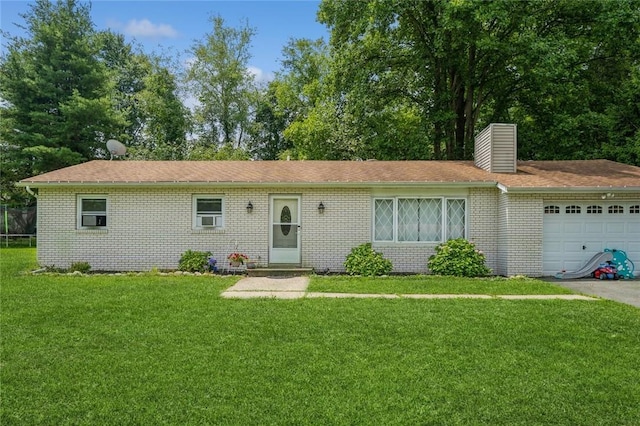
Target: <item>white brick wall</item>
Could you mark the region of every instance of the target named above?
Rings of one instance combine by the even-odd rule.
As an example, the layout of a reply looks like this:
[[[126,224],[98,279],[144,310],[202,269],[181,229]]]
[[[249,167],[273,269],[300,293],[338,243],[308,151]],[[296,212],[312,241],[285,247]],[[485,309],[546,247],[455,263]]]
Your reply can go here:
[[[499,193],[497,198],[498,200],[497,208],[498,206],[497,221],[498,230],[497,239],[497,256],[495,273],[499,275],[508,275],[508,265],[509,259],[508,257],[509,249],[508,214],[508,202],[509,202],[507,194]]]
[[[88,261],[94,270],[148,270],[154,267],[165,269],[175,269],[181,254],[187,250],[211,251],[221,263],[237,241],[239,249],[263,266],[269,262],[269,194],[296,194],[301,196],[301,238],[302,266],[335,272],[344,271],[343,261],[353,247],[371,240],[372,190],[365,188],[327,188],[323,189],[293,188],[288,189],[270,188],[138,187],[89,189],[77,188],[40,188],[38,203],[38,258],[41,265],[67,267],[73,262]],[[542,238],[543,200],[540,195],[503,194],[495,188],[471,188],[467,194],[468,237],[487,257],[487,264],[496,274],[505,275],[523,274],[537,276],[542,272]],[[434,253],[435,244],[374,244],[374,248],[394,263],[394,272],[404,273],[427,272],[427,258]],[[225,197],[225,226],[223,230],[192,230],[192,194],[217,194]],[[76,230],[76,200],[78,194],[106,194],[108,198],[108,230]],[[326,208],[323,214],[318,213],[317,206],[322,201]],[[248,214],[245,207],[250,200],[254,211]]]
[[[352,247],[370,239],[370,195],[367,189],[332,189],[310,190],[306,189],[206,188],[140,188],[105,189],[67,188],[60,189],[40,188],[38,203],[38,259],[41,265],[67,267],[73,262],[88,261],[94,270],[148,270],[152,268],[173,269],[177,267],[181,254],[187,250],[211,251],[219,261],[223,261],[236,243],[239,249],[263,266],[268,263],[269,247],[269,194],[301,194],[301,235],[302,265],[322,270],[327,267],[332,271],[343,271],[343,262]],[[192,230],[192,198],[193,194],[217,194],[225,197],[225,226],[223,230]],[[107,230],[76,230],[76,200],[78,194],[106,194],[108,199]],[[319,213],[317,207],[321,200],[326,207],[324,214]],[[249,201],[254,205],[253,212],[247,213],[246,206]]]
[[[540,195],[518,194],[509,194],[501,193],[498,197],[498,221],[500,225],[498,235],[498,255],[496,273],[500,275],[510,276],[517,275],[540,276],[542,272],[542,249],[543,203]]]
[[[499,191],[494,188],[475,188],[470,190],[468,209],[468,214],[469,228],[468,239],[476,244],[476,247],[484,253],[486,257],[488,267],[495,273],[497,273],[498,243],[498,233],[499,227],[498,212],[498,197]]]

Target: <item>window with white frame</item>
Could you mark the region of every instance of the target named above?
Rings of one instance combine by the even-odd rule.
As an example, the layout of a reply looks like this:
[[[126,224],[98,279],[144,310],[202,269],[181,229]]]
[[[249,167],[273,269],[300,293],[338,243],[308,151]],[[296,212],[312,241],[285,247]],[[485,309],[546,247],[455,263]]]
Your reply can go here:
[[[466,234],[465,232],[466,228],[466,199],[446,199],[447,209],[447,239],[465,238]]]
[[[107,224],[107,197],[104,195],[78,195],[77,200],[77,229],[95,229],[106,228]]]
[[[219,228],[224,226],[223,203],[223,199],[221,196],[211,195],[193,195],[193,229],[200,229]]]
[[[374,224],[373,237],[375,242],[440,242],[444,240],[466,237],[466,200],[455,198],[427,198],[391,197],[374,199]]]

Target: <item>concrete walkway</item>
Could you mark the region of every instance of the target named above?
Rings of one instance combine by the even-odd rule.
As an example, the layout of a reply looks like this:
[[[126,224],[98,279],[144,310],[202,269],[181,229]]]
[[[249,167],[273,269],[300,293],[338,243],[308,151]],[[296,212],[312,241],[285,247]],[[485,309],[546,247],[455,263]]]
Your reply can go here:
[[[240,280],[220,295],[225,298],[239,298],[244,299],[261,297],[285,299],[294,299],[304,297],[309,283],[309,277],[299,276],[301,277],[288,277],[284,278],[278,277],[246,277]]]
[[[348,293],[323,293],[306,291],[309,283],[309,277],[247,277],[242,279],[221,294],[222,298],[234,298],[238,299],[261,298],[294,299],[305,298],[373,298],[396,299],[400,298],[421,299],[445,299],[460,298],[489,299],[528,300],[532,299],[545,300],[551,299],[572,300],[584,300],[595,301],[600,299],[577,294],[565,295],[499,295],[495,296],[479,294],[370,294]]]

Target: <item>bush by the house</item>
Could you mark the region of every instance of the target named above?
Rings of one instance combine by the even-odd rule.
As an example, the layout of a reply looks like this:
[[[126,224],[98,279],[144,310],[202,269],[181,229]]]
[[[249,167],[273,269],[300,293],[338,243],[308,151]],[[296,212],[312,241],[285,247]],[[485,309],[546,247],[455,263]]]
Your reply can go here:
[[[208,261],[212,254],[211,252],[186,250],[188,251],[183,253],[180,259],[178,269],[185,272],[205,272],[208,268],[209,264]]]
[[[429,257],[428,264],[428,268],[433,274],[466,277],[475,277],[488,275],[492,272],[485,264],[486,260],[484,255],[481,251],[477,250],[473,243],[461,238],[448,241],[439,245],[435,249],[435,254]]]
[[[87,262],[75,262],[70,265],[68,272],[79,272],[84,274],[89,272],[91,268],[90,264]]]
[[[370,243],[364,243],[352,249],[349,255],[347,255],[344,265],[348,273],[352,275],[374,276],[379,275],[384,275],[390,273],[393,267],[391,261],[385,258],[379,253],[373,250]]]

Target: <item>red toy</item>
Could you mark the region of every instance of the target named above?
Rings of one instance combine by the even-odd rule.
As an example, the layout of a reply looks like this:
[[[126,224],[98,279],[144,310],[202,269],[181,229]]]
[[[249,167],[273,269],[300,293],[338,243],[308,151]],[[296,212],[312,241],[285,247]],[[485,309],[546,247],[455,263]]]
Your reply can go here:
[[[608,262],[599,266],[599,268],[592,272],[591,275],[594,278],[602,280],[607,279],[612,279],[616,280],[620,278],[616,267],[612,265],[610,261]]]

